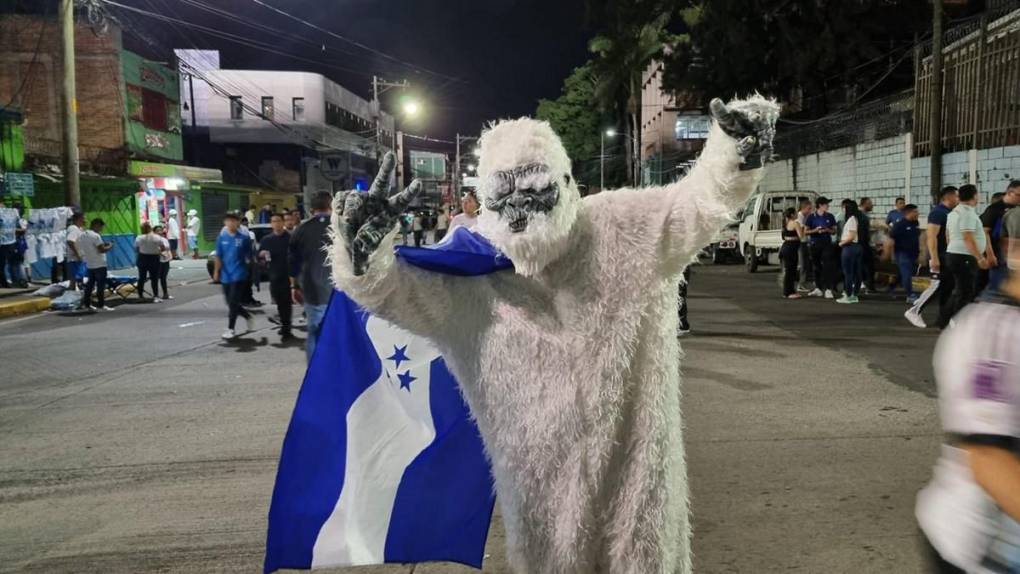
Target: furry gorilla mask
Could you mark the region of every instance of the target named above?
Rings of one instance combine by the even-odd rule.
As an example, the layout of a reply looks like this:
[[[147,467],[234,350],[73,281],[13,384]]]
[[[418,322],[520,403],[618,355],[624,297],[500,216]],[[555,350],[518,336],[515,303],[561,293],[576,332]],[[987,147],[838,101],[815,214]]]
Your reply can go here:
[[[581,196],[571,175],[570,160],[560,140],[547,122],[523,118],[498,123],[481,135],[479,156],[480,196],[483,208],[476,229],[512,260],[518,273],[528,276],[537,275],[569,247],[569,235],[576,219]]]

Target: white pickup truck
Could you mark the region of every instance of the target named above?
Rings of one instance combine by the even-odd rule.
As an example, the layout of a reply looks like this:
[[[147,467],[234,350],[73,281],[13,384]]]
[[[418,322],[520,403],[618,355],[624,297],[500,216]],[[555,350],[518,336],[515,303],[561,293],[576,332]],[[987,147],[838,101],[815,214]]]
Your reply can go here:
[[[738,245],[742,256],[749,272],[755,272],[760,264],[777,263],[779,251],[782,245],[782,230],[784,222],[783,212],[790,207],[798,210],[801,200],[809,200],[814,202],[818,194],[812,191],[784,191],[756,192],[748,201],[744,208],[738,212],[737,217],[739,222]]]

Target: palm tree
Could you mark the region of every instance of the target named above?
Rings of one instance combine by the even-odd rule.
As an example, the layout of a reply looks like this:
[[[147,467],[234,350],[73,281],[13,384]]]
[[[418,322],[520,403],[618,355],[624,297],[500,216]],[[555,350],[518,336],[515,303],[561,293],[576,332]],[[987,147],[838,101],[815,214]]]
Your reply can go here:
[[[651,61],[661,53],[667,39],[665,28],[671,16],[665,12],[651,21],[638,24],[620,24],[608,34],[597,36],[590,41],[589,50],[597,56],[595,61],[596,79],[596,98],[603,110],[615,112],[618,117],[626,119],[626,131],[632,136],[626,139],[627,160],[628,172],[636,186],[640,180],[640,163],[637,159],[640,144],[641,108],[641,91],[642,73]]]

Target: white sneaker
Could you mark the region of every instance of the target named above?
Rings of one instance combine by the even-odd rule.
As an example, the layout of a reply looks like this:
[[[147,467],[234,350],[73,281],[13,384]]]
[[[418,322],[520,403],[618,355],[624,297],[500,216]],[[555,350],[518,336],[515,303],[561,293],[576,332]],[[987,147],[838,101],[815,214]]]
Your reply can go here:
[[[221,336],[224,339],[228,340],[233,339],[237,337],[237,334],[234,329],[226,329]]]
[[[823,297],[823,293],[821,289],[815,288],[815,289],[809,292],[808,295],[810,297]]]
[[[113,311],[114,309],[114,308],[107,306],[103,306],[102,309],[104,311]]]
[[[88,304],[87,309],[91,311],[96,311],[98,310],[96,306],[90,305],[89,306]]]
[[[163,298],[166,300],[172,300],[175,298],[171,295],[167,295],[167,296]]]
[[[843,304],[849,304],[853,302],[852,298],[844,294],[843,296],[836,300],[836,303]]]
[[[904,313],[904,317],[915,327],[923,329],[927,327],[927,326],[923,318],[919,312],[913,308],[911,308]]]
[[[252,332],[256,330],[256,325],[254,317],[250,316],[246,319],[247,326],[247,330],[248,332]]]
[[[834,294],[832,290],[826,290],[824,293],[824,297],[827,299],[833,299],[835,298]]]
[[[158,303],[163,302],[161,301],[163,300],[158,297],[154,297],[153,299],[153,303]]]

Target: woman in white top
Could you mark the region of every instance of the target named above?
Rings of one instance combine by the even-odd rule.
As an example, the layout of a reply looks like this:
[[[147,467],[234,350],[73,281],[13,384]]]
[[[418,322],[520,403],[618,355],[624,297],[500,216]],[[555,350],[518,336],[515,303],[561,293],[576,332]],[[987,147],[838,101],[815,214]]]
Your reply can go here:
[[[451,232],[458,227],[462,226],[470,229],[475,227],[480,206],[474,191],[465,191],[461,200],[462,213],[459,214],[452,218],[450,225],[449,232]]]
[[[838,245],[842,248],[841,254],[844,277],[844,292],[842,297],[836,301],[841,304],[854,304],[859,302],[858,296],[860,291],[862,281],[863,249],[859,241],[858,229],[860,218],[865,216],[859,211],[857,203],[851,199],[843,203],[844,213],[844,221],[842,234]]]
[[[140,299],[144,297],[144,285],[148,277],[150,281],[153,295],[153,302],[157,303],[161,301],[158,295],[158,285],[160,270],[160,256],[164,249],[163,238],[155,234],[151,225],[147,221],[141,225],[141,234],[136,238],[134,243],[137,257],[138,277],[137,291]]]
[[[174,257],[169,240],[166,236],[166,231],[162,225],[157,224],[153,229],[154,234],[160,238],[164,248],[160,253],[159,284],[162,290],[164,300],[170,300],[174,298],[169,295],[167,283],[170,268],[170,264]]]

